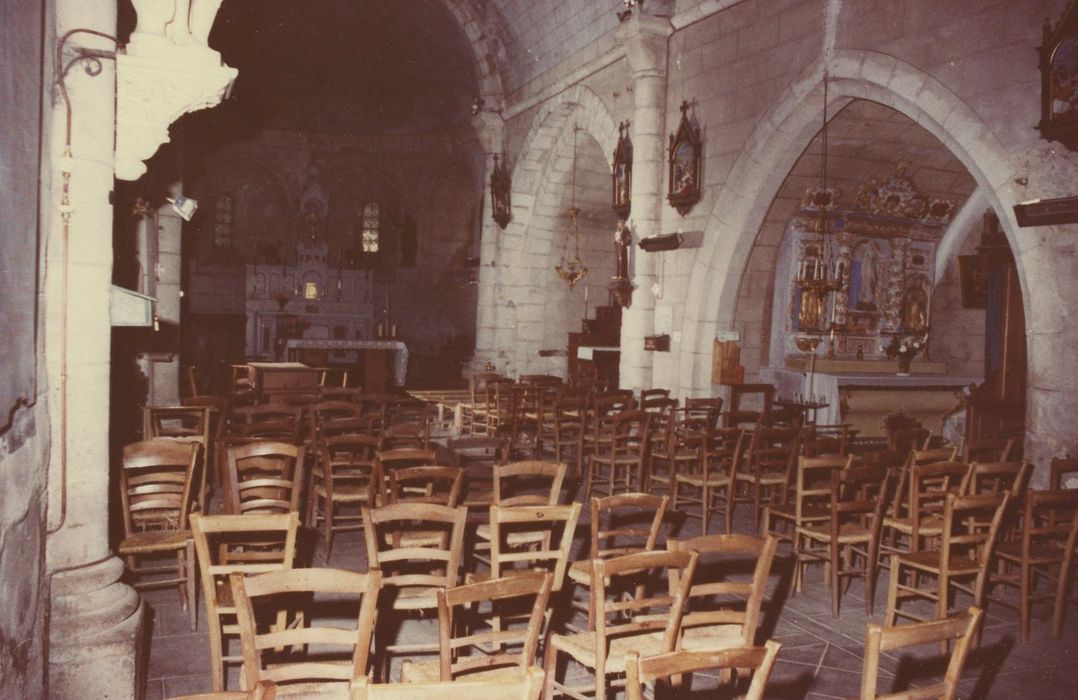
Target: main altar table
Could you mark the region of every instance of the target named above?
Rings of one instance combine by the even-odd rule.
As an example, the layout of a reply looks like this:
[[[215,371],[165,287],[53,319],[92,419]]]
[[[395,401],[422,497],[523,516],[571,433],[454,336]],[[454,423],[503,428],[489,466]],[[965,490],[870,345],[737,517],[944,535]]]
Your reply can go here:
[[[938,433],[942,416],[952,410],[960,401],[953,395],[957,390],[983,380],[975,377],[914,373],[907,376],[879,373],[841,373],[813,372],[783,367],[765,367],[760,370],[761,381],[774,384],[777,396],[790,397],[800,393],[803,397],[817,397],[829,405],[816,411],[816,422],[821,425],[847,423],[852,424],[862,436],[883,435],[881,418],[889,412],[902,412],[921,421],[929,429]]]
[[[393,352],[393,365],[394,385],[403,386],[405,382],[409,353],[407,347],[403,342],[395,340],[340,340],[318,339],[291,339],[286,342],[286,351],[290,360],[298,359],[300,349],[308,349],[346,351],[377,350]]]

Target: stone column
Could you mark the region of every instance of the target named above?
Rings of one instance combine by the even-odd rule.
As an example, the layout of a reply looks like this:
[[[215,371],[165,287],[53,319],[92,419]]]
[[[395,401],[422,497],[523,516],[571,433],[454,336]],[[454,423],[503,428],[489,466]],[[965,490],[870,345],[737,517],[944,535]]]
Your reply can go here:
[[[501,153],[503,146],[504,123],[500,115],[490,112],[481,112],[472,119],[480,142],[481,160],[476,169],[480,176],[480,193],[483,199],[481,230],[480,263],[478,271],[478,289],[476,331],[476,346],[472,364],[473,371],[483,371],[488,362],[497,365],[498,345],[498,318],[496,286],[498,278],[495,267],[499,245],[499,237],[505,233],[492,218],[489,188],[494,154]]]
[[[52,100],[43,145],[44,172],[42,218],[47,266],[45,277],[45,361],[49,387],[50,439],[48,533],[45,562],[49,573],[48,676],[49,697],[138,698],[137,652],[144,618],[137,593],[119,580],[124,570],[122,561],[110,553],[108,540],[109,464],[110,289],[112,266],[112,208],[109,201],[114,179],[115,75],[113,61],[101,60],[101,74],[91,77],[77,65],[66,75],[71,104],[71,159],[64,158],[66,114],[63,99]],[[116,28],[115,0],[69,0],[56,3],[56,36],[78,26],[112,34]],[[113,50],[112,42],[84,34],[71,37],[68,46]],[[70,197],[65,204],[64,182]],[[65,62],[74,54],[66,50]]]
[[[618,29],[618,40],[624,45],[626,58],[632,75],[634,107],[631,119],[634,154],[633,160],[632,205],[630,222],[634,243],[643,237],[660,234],[663,200],[663,177],[666,143],[665,127],[668,39],[673,30],[669,19],[636,13]],[[652,385],[652,354],[644,350],[644,337],[653,331],[655,300],[651,290],[656,280],[656,255],[642,252],[637,246],[634,252],[632,283],[635,289],[632,295],[632,306],[623,312],[621,329],[620,386],[638,391]]]
[[[156,258],[154,268],[149,271],[154,284],[155,312],[160,328],[178,328],[180,324],[181,288],[181,238],[183,219],[175,213],[170,204],[158,209],[156,231],[150,231],[151,236],[155,236]],[[174,405],[179,403],[181,378],[179,356],[180,349],[177,344],[168,355],[151,357],[150,401],[157,405]],[[171,187],[170,197],[182,194],[182,187],[177,183]]]

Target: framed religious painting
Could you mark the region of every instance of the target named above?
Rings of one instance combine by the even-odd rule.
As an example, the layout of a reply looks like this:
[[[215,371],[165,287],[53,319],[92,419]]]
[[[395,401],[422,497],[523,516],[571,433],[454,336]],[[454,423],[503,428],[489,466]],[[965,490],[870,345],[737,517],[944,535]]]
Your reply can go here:
[[[619,138],[613,155],[612,178],[612,206],[618,217],[623,220],[627,219],[631,208],[632,169],[633,161],[633,147],[629,132],[630,122],[627,120],[619,124]]]
[[[702,148],[698,130],[688,115],[690,104],[684,100],[681,105],[682,117],[677,131],[670,135],[668,186],[668,201],[682,216],[686,215],[699,200],[701,196],[701,172]]]
[[[960,285],[960,301],[963,308],[970,309],[985,309],[987,302],[987,276],[982,268],[980,255],[958,255],[957,263]]]
[[[1061,143],[1070,150],[1078,150],[1078,8],[1078,0],[1072,0],[1054,28],[1046,21],[1042,45],[1039,49],[1042,84],[1041,96],[1042,116],[1038,126],[1043,138]]]
[[[504,156],[500,157],[495,153],[494,158],[494,165],[490,180],[490,186],[492,213],[493,220],[504,230],[512,217],[510,196],[511,188],[510,177]]]

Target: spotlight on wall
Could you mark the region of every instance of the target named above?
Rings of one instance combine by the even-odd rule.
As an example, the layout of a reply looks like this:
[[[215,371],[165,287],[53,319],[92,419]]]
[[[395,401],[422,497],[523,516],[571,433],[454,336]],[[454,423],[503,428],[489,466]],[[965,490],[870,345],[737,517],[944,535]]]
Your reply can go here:
[[[482,112],[487,112],[500,115],[502,111],[494,109],[488,108],[487,109],[485,101],[482,97],[477,96],[473,101],[470,108],[471,115],[475,116]]]
[[[186,221],[190,221],[198,208],[198,201],[181,195],[177,195],[175,198],[167,197],[166,201],[171,202],[172,210]]]
[[[625,10],[616,11],[616,14],[620,22],[626,22],[632,15],[634,6],[638,8],[638,12],[643,10],[644,0],[623,0]]]

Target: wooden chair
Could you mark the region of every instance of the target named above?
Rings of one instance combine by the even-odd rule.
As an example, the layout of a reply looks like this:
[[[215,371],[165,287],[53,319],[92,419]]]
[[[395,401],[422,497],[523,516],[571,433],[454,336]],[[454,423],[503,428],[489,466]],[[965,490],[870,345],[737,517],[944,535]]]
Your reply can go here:
[[[719,427],[719,423],[723,405],[723,399],[720,397],[696,397],[684,399],[684,407],[691,417],[698,419],[704,419],[709,427],[714,430]]]
[[[729,408],[725,418],[725,427],[741,427],[745,424],[755,425],[762,416],[772,411],[775,388],[770,384],[740,384],[730,386]],[[758,396],[761,404],[759,410],[753,409],[746,409],[741,405],[745,397]]]
[[[1024,498],[1028,484],[1031,468],[1030,462],[971,462],[960,486],[960,492],[967,494],[1001,493],[1005,491],[1010,491],[1014,500],[1019,501]]]
[[[629,652],[626,656],[626,687],[628,700],[645,700],[644,685],[662,680],[670,683],[672,678],[707,670],[717,670],[725,672],[736,670],[739,676],[746,671],[752,671],[752,679],[743,700],[763,700],[765,691],[780,644],[774,641],[767,641],[763,647],[737,647],[716,651],[676,651],[644,657],[635,652]],[[680,682],[680,691],[691,691],[691,680],[686,679]],[[664,697],[657,689],[649,697]]]
[[[566,505],[516,505],[506,506],[494,505],[490,507],[490,574],[468,574],[469,582],[513,576],[529,571],[549,571],[553,574],[552,591],[556,593],[562,590],[568,565],[572,542],[581,509],[581,503]]]
[[[494,474],[492,504],[502,506],[534,506],[555,505],[559,502],[567,466],[563,463],[535,460],[527,460],[494,466]],[[476,526],[473,554],[477,560],[489,565],[490,561],[485,554],[489,551],[492,538],[491,527],[487,522]],[[540,533],[516,533],[511,542],[514,547],[529,543],[528,536],[533,544],[541,539]]]
[[[838,618],[843,578],[860,577],[865,581],[865,613],[871,615],[873,611],[879,559],[879,545],[884,513],[890,490],[891,476],[885,468],[854,468],[831,473],[829,512],[825,522],[797,525],[794,550],[796,566],[801,570],[807,562],[820,561],[825,562],[825,578],[831,588],[833,616]],[[803,573],[799,571],[795,576],[799,584],[803,581]],[[854,565],[855,560],[861,561],[859,566]]]
[[[246,444],[229,447],[227,451],[229,488],[229,512],[233,514],[299,512],[300,496],[304,482],[303,474],[305,449],[290,443],[260,440]]]
[[[211,406],[184,406],[144,406],[142,436],[144,440],[159,438],[170,438],[197,442],[202,446],[203,466],[197,492],[197,509],[201,512],[208,512],[208,473],[210,465],[215,463],[212,458],[216,446],[214,442],[218,435],[218,427],[220,423],[220,415],[217,409]]]
[[[487,382],[487,408],[486,406],[487,421],[485,434],[512,438],[513,426],[515,422],[517,405],[514,390],[517,382],[505,378]]]
[[[323,425],[329,422],[346,420],[350,419],[354,420],[359,417],[359,406],[353,401],[337,399],[323,400],[309,406],[307,413],[309,417],[309,432],[308,436],[309,444],[316,445],[323,437]]]
[[[225,655],[225,637],[239,635],[235,607],[229,577],[233,573],[252,574],[293,568],[299,519],[296,513],[287,514],[191,516],[191,526],[197,555],[209,629],[213,687],[217,693],[225,690],[228,664],[239,664],[243,657]]]
[[[579,473],[583,475],[589,455],[609,451],[611,436],[610,426],[619,414],[635,409],[636,402],[631,390],[619,390],[595,395],[586,405],[582,417],[582,432],[579,451],[580,458]]]
[[[848,424],[822,425],[813,424],[803,428],[802,442],[803,454],[810,457],[815,457],[833,455],[848,455],[851,450],[850,440],[856,433]]]
[[[1078,458],[1054,458],[1051,463],[1050,468],[1050,473],[1049,488],[1052,490],[1058,490],[1066,488],[1076,488],[1073,486],[1068,486],[1064,483],[1064,479],[1067,475],[1078,474]]]
[[[262,681],[249,691],[236,691],[226,692],[222,691],[175,697],[169,700],[277,700],[277,686],[273,683]]]
[[[421,449],[429,449],[430,442],[431,405],[425,402],[409,402],[395,407],[391,416],[382,431],[383,449],[389,450],[402,448]]]
[[[506,464],[509,458],[510,446],[508,439],[482,435],[470,435],[463,437],[449,440],[446,447],[452,456],[452,466],[464,468],[465,480],[465,493],[463,502],[466,506],[488,508],[493,501],[493,470],[495,466]]]
[[[243,676],[246,687],[253,688],[261,681],[271,681],[277,685],[330,680],[353,682],[365,677],[375,623],[382,573],[374,567],[363,574],[337,569],[320,568],[277,571],[247,576],[235,572],[229,577],[236,608],[243,658]],[[303,616],[304,626],[275,626],[268,632],[258,633],[259,611],[276,614],[295,605],[298,597],[315,594],[333,596],[332,612],[317,626],[310,624],[316,606],[309,606]],[[358,611],[355,627],[342,627],[338,613],[343,600],[355,601]]]
[[[487,423],[487,386],[489,382],[503,378],[500,374],[493,372],[478,372],[471,375],[470,382],[470,401],[461,404],[462,433],[474,435],[485,435]]]
[[[649,425],[649,432],[647,470],[642,490],[653,494],[656,488],[663,488],[671,498],[674,494],[672,483],[676,473],[700,472],[701,448],[709,429],[706,417],[696,415],[686,409],[673,409],[653,413]]]
[[[1078,490],[1060,490],[1056,491],[1032,491],[1026,494],[1021,522],[1022,527],[1019,539],[998,544],[995,550],[999,568],[990,575],[990,588],[1005,584],[1018,590],[1018,605],[1003,598],[991,597],[992,601],[1008,607],[1017,607],[1019,612],[1021,640],[1028,641],[1029,637],[1031,609],[1034,602],[1049,600],[1059,603],[1058,590],[1064,578],[1062,567],[1068,559],[1067,544],[1071,539],[1078,524]],[[1059,606],[1053,612],[1053,634],[1058,640],[1062,630],[1063,607]],[[1035,596],[1038,578],[1046,578],[1055,584],[1050,594]]]
[[[943,700],[955,700],[958,696],[958,686],[972,643],[977,637],[983,616],[981,609],[972,606],[967,612],[948,618],[894,627],[868,623],[867,628],[860,700],[911,700],[915,698],[939,698]],[[908,647],[932,643],[938,643],[945,646],[953,640],[954,644],[943,680],[933,685],[881,695],[877,694],[880,655]]]
[[[575,478],[580,479],[582,472],[582,446],[587,399],[581,395],[560,397],[554,404],[553,410],[554,430],[553,440],[554,444],[554,460],[576,464]]]
[[[802,457],[798,459],[792,503],[769,504],[765,509],[763,532],[774,536],[781,541],[796,543],[796,529],[809,524],[824,522],[828,517],[827,501],[831,493],[831,476],[833,472],[848,468],[853,462],[853,457],[840,455],[825,457]],[[776,525],[786,525],[785,530],[779,530]]]
[[[617,492],[628,492],[639,491],[643,486],[648,454],[648,431],[652,414],[639,410],[622,412],[604,426],[598,436],[595,450],[588,458],[583,497],[588,498],[594,490],[604,489],[606,495],[613,495]]]
[[[548,571],[527,574],[474,583],[438,591],[439,657],[437,662],[406,662],[402,665],[401,680],[405,683],[515,677],[521,679],[534,664],[553,577]],[[502,615],[511,615],[519,609],[528,610],[527,621],[523,627],[506,628],[501,625]]]
[[[685,540],[669,539],[666,546],[672,551],[695,552],[699,557],[695,579],[689,591],[681,633],[681,648],[695,651],[754,645],[761,610],[778,542],[773,536],[761,537],[741,534],[702,535]],[[751,563],[750,578],[730,578],[729,574],[738,570],[730,562]]]
[[[794,467],[797,463],[800,434],[798,428],[758,427],[753,431],[747,455],[747,468],[745,472],[738,471],[734,478],[752,494],[747,497],[738,497],[736,493],[739,483],[735,484],[735,502],[752,502],[754,511],[753,529],[759,531],[761,515],[765,506],[774,503],[785,503]]]
[[[454,587],[459,584],[464,532],[467,516],[467,508],[421,503],[400,503],[377,508],[363,508],[363,513],[368,565],[383,570],[383,600],[379,606],[398,614],[437,610],[437,589]],[[390,653],[438,653],[436,640],[428,644],[394,644],[397,619],[384,615],[377,631],[380,676],[388,676]]]
[[[736,474],[742,462],[745,445],[747,441],[745,432],[739,428],[714,428],[707,430],[700,444],[700,468],[696,471],[676,471],[672,485],[673,499],[672,507],[686,516],[701,519],[701,533],[708,533],[711,513],[722,512],[725,532],[732,532],[733,503]],[[694,511],[693,506],[699,506],[699,512]]]
[[[890,627],[898,616],[919,621],[923,619],[898,607],[900,601],[907,598],[925,598],[935,602],[935,619],[947,617],[951,589],[956,588],[970,595],[974,606],[983,609],[990,567],[1001,523],[1011,498],[1009,491],[1002,494],[970,495],[946,494],[940,548],[934,551],[920,551],[892,554],[891,567],[885,624]],[[927,575],[934,579],[934,585],[927,587],[920,585],[919,580]],[[902,583],[904,569],[912,574],[912,584]],[[971,586],[962,585],[959,580],[972,579]]]
[[[124,534],[117,551],[125,558],[128,570],[135,579],[133,585],[137,590],[176,585],[192,631],[197,625],[196,598],[195,552],[188,521],[200,482],[202,450],[200,444],[159,439],[136,442],[124,447],[120,475],[120,486]],[[173,564],[140,564],[141,557],[154,557],[170,554],[176,558]]]
[[[373,684],[367,678],[359,679],[352,687],[352,700],[442,700],[458,694],[462,697],[486,700],[539,700],[543,690],[545,674],[541,668],[530,667],[522,678],[512,677],[505,679],[475,680],[423,683],[397,683]]]
[[[387,504],[410,503],[425,503],[456,507],[460,502],[463,487],[464,475],[462,468],[431,465],[398,468],[390,471],[387,489],[383,502]]]
[[[898,547],[897,539],[901,536],[906,538],[906,550],[913,552],[920,551],[926,539],[939,537],[943,529],[942,517],[946,498],[949,493],[958,493],[968,468],[965,464],[958,462],[934,462],[926,464],[915,464],[911,467],[904,499],[900,486],[896,486],[896,493],[890,508],[891,515],[885,517],[883,523],[883,534],[888,536],[887,544],[881,543],[881,550],[884,554],[904,551]]]
[[[324,561],[328,563],[331,557],[334,533],[362,529],[362,520],[360,511],[363,506],[374,506],[381,490],[382,478],[375,464],[375,456],[381,445],[380,439],[374,435],[348,434],[332,437],[321,437],[319,443],[321,457],[312,470],[312,478],[308,493],[307,526],[320,532],[322,537]],[[340,513],[342,507],[355,507],[354,514]]]
[[[568,569],[568,576],[572,582],[588,591],[588,604],[581,607],[573,601],[574,607],[586,611],[588,618],[588,630],[594,629],[595,611],[591,604],[594,600],[590,594],[592,571],[591,559],[608,558],[655,549],[659,533],[669,502],[669,497],[642,493],[628,493],[600,498],[592,498],[590,504],[590,545],[587,559],[575,561]]]
[[[303,431],[303,407],[276,402],[258,405],[236,407],[231,410],[229,418],[229,428],[232,434],[243,437],[250,437],[268,439],[298,444]]]
[[[559,693],[581,698],[581,688],[573,688],[558,682],[556,676],[559,651],[594,673],[594,699],[605,700],[607,693],[607,674],[622,672],[629,651],[650,655],[673,651],[677,643],[681,620],[697,561],[695,552],[661,551],[644,552],[608,559],[593,559],[592,594],[595,598],[596,622],[594,631],[551,635],[547,642],[545,664],[547,676],[545,697],[551,700]],[[653,590],[649,590],[647,583],[651,581]]]
[[[962,448],[961,461],[968,463],[975,462],[988,462],[992,463],[1012,461],[1012,455],[1015,451],[1016,443],[1015,438],[999,437],[966,440]]]
[[[442,465],[439,459],[438,451],[434,449],[396,448],[398,449],[382,450],[378,451],[375,456],[376,465],[383,478],[388,480],[390,472],[399,468],[428,465]]]

